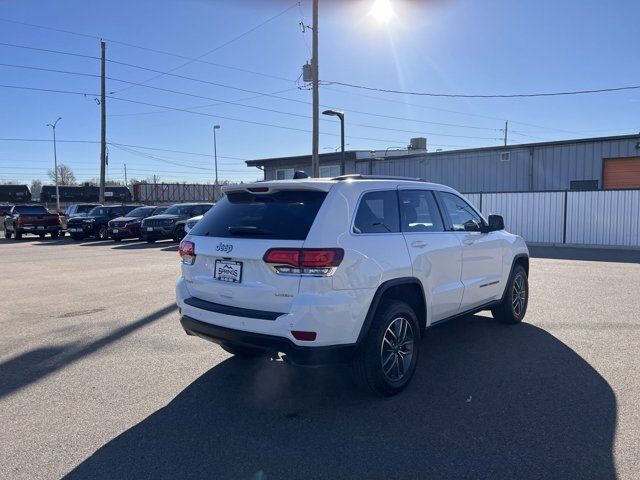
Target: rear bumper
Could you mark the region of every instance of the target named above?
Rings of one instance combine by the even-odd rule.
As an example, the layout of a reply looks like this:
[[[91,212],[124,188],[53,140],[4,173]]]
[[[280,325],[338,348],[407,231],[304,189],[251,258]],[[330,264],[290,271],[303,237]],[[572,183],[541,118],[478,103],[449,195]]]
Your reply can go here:
[[[60,225],[56,225],[54,226],[41,226],[43,227],[35,226],[21,226],[15,228],[22,233],[38,234],[58,232],[62,229]]]
[[[291,362],[300,365],[308,366],[347,363],[352,359],[356,349],[356,345],[346,345],[307,347],[296,345],[287,338],[271,335],[250,332],[223,327],[200,321],[185,315],[181,316],[181,323],[187,335],[193,335],[222,345],[226,344],[262,348],[272,352],[283,352]]]

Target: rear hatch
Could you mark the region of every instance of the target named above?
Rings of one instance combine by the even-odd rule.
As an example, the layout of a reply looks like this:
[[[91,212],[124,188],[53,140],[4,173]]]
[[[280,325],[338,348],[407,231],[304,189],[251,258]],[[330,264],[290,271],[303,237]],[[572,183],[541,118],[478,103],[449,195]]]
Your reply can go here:
[[[21,223],[24,227],[37,226],[54,226],[59,224],[58,220],[59,216],[55,214],[46,214],[34,215],[27,214],[23,215],[20,215]]]
[[[195,248],[195,260],[193,265],[184,265],[183,272],[189,292],[193,297],[220,304],[249,309],[284,313],[288,312],[294,297],[299,291],[300,275],[277,274],[271,266],[263,261],[264,254],[271,248],[302,248],[310,228],[331,184],[321,184],[316,187],[301,188],[290,183],[285,186],[255,186],[231,191],[194,226],[186,240],[194,242]]]

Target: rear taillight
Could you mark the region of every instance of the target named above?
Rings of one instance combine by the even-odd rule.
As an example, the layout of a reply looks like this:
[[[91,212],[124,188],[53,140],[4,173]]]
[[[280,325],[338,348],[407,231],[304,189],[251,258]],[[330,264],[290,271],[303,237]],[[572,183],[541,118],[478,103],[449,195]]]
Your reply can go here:
[[[184,264],[193,265],[195,261],[196,256],[195,251],[195,245],[192,241],[183,240],[180,244],[178,252]]]
[[[61,225],[61,219],[59,215],[57,218],[57,224],[60,225]]]
[[[21,217],[19,217],[18,220],[18,224],[19,226],[23,226],[24,224],[24,219]]]
[[[344,250],[340,248],[318,249],[272,248],[265,253],[263,260],[267,263],[273,266],[276,272],[282,274],[301,274],[322,276],[331,275],[340,264],[344,256]]]

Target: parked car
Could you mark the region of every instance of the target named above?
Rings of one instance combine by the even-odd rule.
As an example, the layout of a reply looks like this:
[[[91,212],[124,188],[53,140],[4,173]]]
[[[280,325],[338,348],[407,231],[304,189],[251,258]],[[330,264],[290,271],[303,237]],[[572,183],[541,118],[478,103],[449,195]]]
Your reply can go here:
[[[93,208],[86,216],[73,218],[67,222],[67,230],[73,239],[78,240],[88,237],[94,237],[100,239],[107,239],[109,235],[108,228],[108,222],[115,218],[123,216],[135,208],[139,207],[139,205],[105,205]]]
[[[52,238],[58,238],[62,227],[59,215],[50,213],[43,205],[15,205],[11,210],[9,215],[5,217],[4,222],[5,238],[10,238],[14,235],[16,239],[21,239],[24,234],[32,234],[37,235],[41,238],[44,238],[46,234],[50,234]]]
[[[4,217],[9,215],[11,210],[13,207],[13,205],[9,204],[5,205],[0,205],[0,217]]]
[[[171,238],[175,241],[180,241],[185,235],[185,225],[188,219],[206,213],[213,205],[209,203],[185,203],[173,205],[166,210],[162,214],[149,217],[142,221],[141,232],[143,239],[150,243],[152,243],[158,240]]]
[[[154,215],[158,215],[163,213],[170,207],[168,206],[159,206],[161,207],[156,207],[156,210],[154,211]]]
[[[184,230],[186,235],[190,232],[197,223],[197,222],[203,218],[203,215],[198,215],[200,216],[193,217],[188,220],[185,224]]]
[[[158,210],[164,211],[164,208],[160,208],[153,206],[144,206],[133,209],[125,215],[109,221],[108,224],[109,237],[116,241],[120,241],[126,238],[141,238],[140,231],[140,226],[143,219],[157,214]]]
[[[101,206],[103,204],[90,203],[85,204],[73,204],[68,206],[64,213],[60,215],[62,227],[61,235],[64,235],[64,233],[67,229],[67,224],[69,219],[79,217],[85,217],[89,211],[97,206]]]
[[[420,340],[429,326],[455,317],[489,309],[497,321],[509,324],[521,322],[527,310],[529,258],[524,239],[505,231],[502,216],[492,214],[486,220],[460,193],[449,187],[412,179],[348,175],[332,179],[267,182],[225,187],[226,196],[193,229],[181,243],[182,275],[176,286],[177,303],[185,333],[214,341],[233,354],[250,358],[282,351],[290,362],[304,365],[343,362],[351,363],[358,382],[379,395],[394,395],[406,387],[414,374],[421,347]]]

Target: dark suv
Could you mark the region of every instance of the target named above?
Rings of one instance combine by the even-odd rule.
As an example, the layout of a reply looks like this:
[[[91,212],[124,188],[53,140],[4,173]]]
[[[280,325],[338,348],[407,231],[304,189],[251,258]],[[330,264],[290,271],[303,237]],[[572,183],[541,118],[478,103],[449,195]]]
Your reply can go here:
[[[142,238],[151,244],[157,240],[171,238],[175,241],[179,241],[185,236],[184,227],[188,219],[205,213],[214,205],[210,203],[186,203],[172,205],[162,214],[149,217],[143,220],[140,229]]]
[[[165,207],[147,206],[144,206],[136,208],[123,216],[116,218],[108,222],[108,226],[109,236],[115,241],[120,241],[126,238],[141,238],[140,231],[141,222],[146,218],[153,215],[158,215],[166,209]]]
[[[95,237],[99,239],[108,239],[109,234],[108,229],[108,222],[115,218],[123,216],[139,206],[140,205],[107,205],[103,206],[98,206],[94,208],[84,217],[71,218],[67,223],[67,230],[75,241],[88,237]]]

